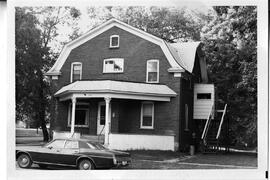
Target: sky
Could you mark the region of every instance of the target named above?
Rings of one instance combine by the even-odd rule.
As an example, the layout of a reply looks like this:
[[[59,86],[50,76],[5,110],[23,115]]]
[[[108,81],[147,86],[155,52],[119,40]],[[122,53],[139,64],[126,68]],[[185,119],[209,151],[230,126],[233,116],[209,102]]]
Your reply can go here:
[[[58,30],[59,31],[57,31],[59,35],[55,38],[52,41],[49,45],[50,46],[53,48],[54,52],[60,52],[63,47],[63,44],[58,43],[61,42],[68,42],[70,41],[68,35],[72,33],[72,27],[66,24],[64,25],[60,25],[60,24],[57,26]],[[83,34],[90,30],[95,24],[99,23],[101,23],[94,20],[93,18],[91,21],[87,13],[87,8],[90,6],[76,6],[76,8],[80,10],[81,14],[80,18],[78,21],[79,33],[82,34]],[[207,13],[208,10],[211,9],[211,6],[208,6],[204,4],[191,2],[192,3],[187,3],[180,5],[179,5],[176,7],[180,9],[184,7],[185,7],[190,10],[198,11],[200,12]]]

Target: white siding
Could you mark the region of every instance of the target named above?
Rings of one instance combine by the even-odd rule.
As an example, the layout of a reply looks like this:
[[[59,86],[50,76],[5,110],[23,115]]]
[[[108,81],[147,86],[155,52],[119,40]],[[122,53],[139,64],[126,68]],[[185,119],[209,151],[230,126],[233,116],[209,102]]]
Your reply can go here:
[[[193,118],[196,119],[207,119],[212,107],[213,104],[214,106],[214,98],[215,100],[214,93],[214,84],[195,84],[194,87],[194,109]],[[210,93],[211,95],[211,99],[197,99],[197,95],[201,93]]]
[[[123,150],[140,150],[138,149],[145,150],[170,150],[174,151],[174,136],[153,135],[148,135],[130,134],[109,134],[109,147],[110,149]]]

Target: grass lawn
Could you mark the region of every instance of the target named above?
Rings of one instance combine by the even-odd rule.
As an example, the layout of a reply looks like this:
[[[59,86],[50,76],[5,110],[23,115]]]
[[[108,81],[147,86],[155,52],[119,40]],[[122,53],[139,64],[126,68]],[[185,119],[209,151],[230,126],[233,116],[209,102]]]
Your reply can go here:
[[[222,154],[197,154],[193,156],[190,156],[186,154],[178,152],[166,151],[128,151],[131,155],[132,159],[132,164],[131,169],[242,169],[257,168],[257,155],[255,154],[234,153]]]

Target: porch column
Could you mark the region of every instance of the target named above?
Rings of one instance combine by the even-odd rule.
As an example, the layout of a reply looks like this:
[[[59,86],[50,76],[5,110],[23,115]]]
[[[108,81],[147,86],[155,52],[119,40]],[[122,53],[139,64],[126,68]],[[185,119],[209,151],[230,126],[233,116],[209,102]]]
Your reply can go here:
[[[111,120],[110,115],[110,103],[111,99],[112,98],[108,97],[103,98],[105,99],[106,108],[105,115],[105,138],[104,143],[107,147],[109,145],[109,141],[110,125],[111,125],[110,118]]]
[[[76,98],[74,97],[72,97],[72,106],[71,121],[71,130],[70,134],[71,132],[71,137],[72,137],[74,133],[75,123],[75,116],[76,102]]]

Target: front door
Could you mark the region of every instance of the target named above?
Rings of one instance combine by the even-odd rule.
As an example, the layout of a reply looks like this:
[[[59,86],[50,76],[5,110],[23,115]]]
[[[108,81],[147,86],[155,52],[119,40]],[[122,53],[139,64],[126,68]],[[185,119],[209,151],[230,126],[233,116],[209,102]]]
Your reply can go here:
[[[105,134],[105,113],[106,115],[105,110],[106,112],[105,102],[100,102],[98,106],[98,110],[97,125],[97,135],[101,134]]]

